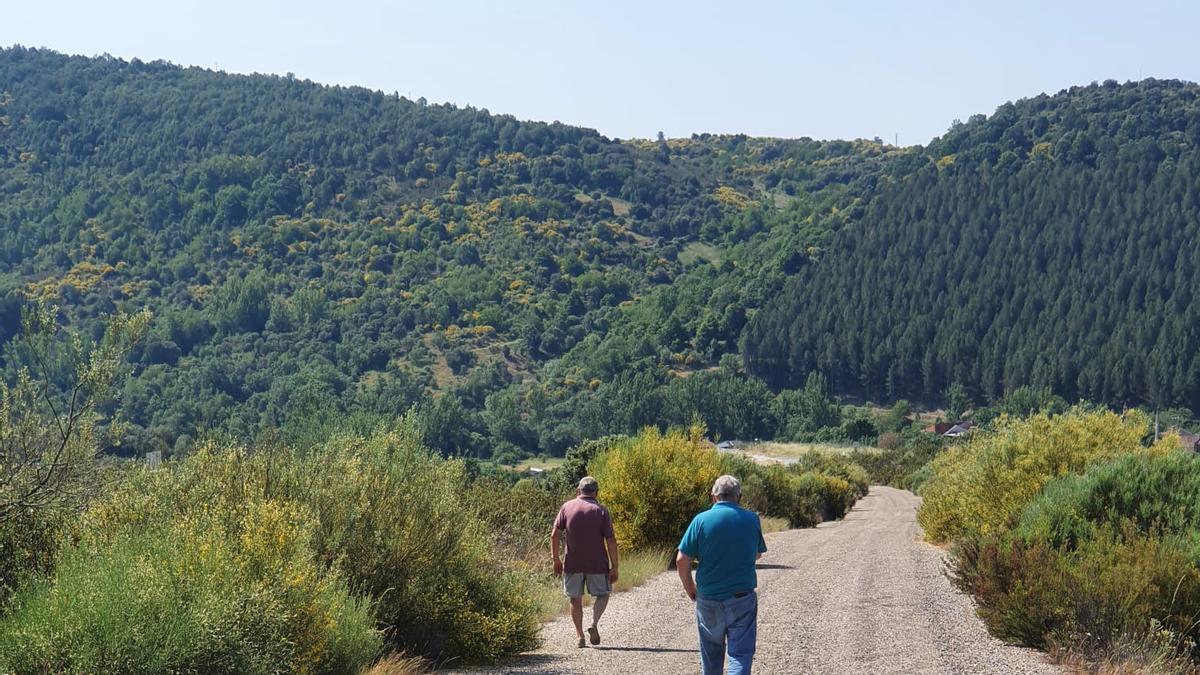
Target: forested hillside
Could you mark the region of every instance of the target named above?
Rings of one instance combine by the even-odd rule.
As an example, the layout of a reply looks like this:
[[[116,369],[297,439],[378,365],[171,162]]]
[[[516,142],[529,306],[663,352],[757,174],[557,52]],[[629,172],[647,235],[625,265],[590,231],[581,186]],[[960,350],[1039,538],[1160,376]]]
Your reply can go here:
[[[1180,405],[1200,409],[1200,310],[1194,300],[1200,281],[1200,89],[1190,83],[1148,81],[1120,85],[1112,81],[1003,105],[991,117],[976,116],[908,158],[902,178],[880,189],[859,220],[839,233],[819,267],[803,268],[748,326],[744,342],[748,369],[781,387],[800,382],[811,369],[823,372],[836,390],[936,399],[952,384],[961,383],[979,399],[991,399],[1025,383],[1048,387],[1070,400],[1087,399],[1117,405]]]
[[[75,57],[17,47],[0,51],[0,336],[8,379],[29,359],[13,342],[24,306],[56,303],[62,319],[98,332],[105,313],[150,308],[150,335],[136,346],[119,405],[132,426],[107,449],[126,454],[187,448],[206,434],[316,444],[335,426],[365,431],[410,409],[428,443],[443,452],[506,459],[539,452],[559,454],[584,439],[701,419],[719,437],[872,438],[882,429],[842,416],[830,392],[938,401],[953,384],[982,404],[1025,384],[1043,385],[1068,399],[1200,407],[1196,288],[1200,118],[1194,85],[1169,82],[1095,85],[1017,102],[954,127],[927,147],[899,149],[874,141],[779,140],[730,135],[620,142],[587,130],[286,77],[231,75],[161,63]]]
[[[22,306],[42,300],[60,305],[64,319],[98,326],[97,318],[116,309],[150,308],[155,316],[151,335],[138,345],[122,404],[132,427],[113,452],[184,448],[202,433],[251,438],[277,430],[293,442],[316,441],[333,424],[365,428],[417,405],[425,437],[443,451],[510,457],[536,451],[560,452],[585,437],[633,429],[649,420],[691,421],[700,392],[682,392],[647,413],[614,425],[603,402],[615,379],[631,377],[665,399],[672,374],[703,368],[734,352],[748,313],[780,289],[787,275],[821,258],[830,233],[847,223],[895,151],[876,142],[776,141],[733,136],[621,143],[585,129],[532,122],[355,88],[327,87],[289,77],[237,76],[158,63],[72,57],[15,47],[0,55],[0,340],[17,333]],[[691,390],[739,387],[770,403],[763,385],[731,372],[690,381]],[[10,377],[25,358],[11,345],[3,355]],[[727,403],[711,394],[709,408]]]

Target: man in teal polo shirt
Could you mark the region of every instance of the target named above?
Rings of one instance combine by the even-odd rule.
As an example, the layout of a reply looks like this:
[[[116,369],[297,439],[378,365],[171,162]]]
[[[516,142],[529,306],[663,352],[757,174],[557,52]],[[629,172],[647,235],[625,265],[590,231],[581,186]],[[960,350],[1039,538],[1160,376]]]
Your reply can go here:
[[[716,480],[711,491],[713,506],[693,518],[678,547],[677,567],[685,592],[696,604],[703,675],[718,675],[722,672],[727,648],[729,659],[729,675],[750,675],[756,644],[757,597],[755,591],[757,584],[755,561],[767,550],[757,514],[740,507],[741,490],[739,481],[734,476],[724,475]],[[691,569],[694,559],[700,560],[694,582]]]

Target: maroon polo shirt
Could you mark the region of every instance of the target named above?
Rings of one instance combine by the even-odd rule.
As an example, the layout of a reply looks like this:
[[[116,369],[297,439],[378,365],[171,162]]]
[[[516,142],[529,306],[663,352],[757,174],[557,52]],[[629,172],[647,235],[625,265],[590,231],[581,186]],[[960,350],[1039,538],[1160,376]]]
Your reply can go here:
[[[567,550],[564,562],[564,573],[602,574],[609,572],[609,563],[605,546],[605,539],[615,537],[611,518],[607,509],[599,504],[594,497],[580,496],[563,504],[555,519],[554,526],[565,533]]]

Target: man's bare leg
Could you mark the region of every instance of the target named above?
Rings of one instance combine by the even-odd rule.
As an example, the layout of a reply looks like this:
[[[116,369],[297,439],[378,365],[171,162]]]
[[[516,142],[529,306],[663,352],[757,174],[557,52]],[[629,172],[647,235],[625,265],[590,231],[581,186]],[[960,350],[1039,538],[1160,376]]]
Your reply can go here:
[[[609,594],[598,596],[594,596],[593,613],[593,620],[591,625],[588,629],[589,637],[592,645],[596,645],[600,644],[600,637],[597,625],[608,603]]]
[[[583,597],[576,597],[570,598],[571,616],[577,633],[577,637],[580,641],[584,639],[584,635],[582,623],[583,619]]]
[[[594,597],[592,626],[596,627],[600,619],[606,608],[610,596],[606,594],[604,595]]]

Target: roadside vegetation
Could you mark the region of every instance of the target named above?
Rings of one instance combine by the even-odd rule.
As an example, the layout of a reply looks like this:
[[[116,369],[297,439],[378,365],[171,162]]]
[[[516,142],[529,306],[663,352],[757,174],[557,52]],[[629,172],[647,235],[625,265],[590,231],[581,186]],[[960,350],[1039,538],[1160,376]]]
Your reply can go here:
[[[976,598],[981,616],[995,635],[1010,641],[1047,649],[1063,660],[1096,672],[1193,672],[1200,627],[1200,569],[1197,565],[1200,537],[1200,456],[1179,448],[1179,437],[1169,433],[1154,443],[1150,416],[1135,410],[1122,413],[1078,405],[1057,414],[1042,411],[1025,418],[999,417],[988,429],[964,443],[950,448],[934,459],[921,493],[925,498],[918,517],[930,540],[951,545],[951,575],[956,584]]]
[[[49,561],[41,572],[24,575],[0,613],[0,668],[15,672],[354,672],[384,657],[421,656],[429,663],[487,663],[536,646],[538,624],[564,607],[558,583],[547,570],[549,524],[560,503],[571,495],[564,476],[514,480],[511,472],[444,459],[425,448],[411,417],[365,436],[342,434],[313,451],[204,442],[188,458],[155,471],[127,466],[110,493],[92,500],[48,538],[55,550],[24,552]],[[601,449],[585,465],[601,480],[603,501],[612,509],[624,550],[620,591],[667,569],[670,548],[695,513],[708,506],[708,488],[720,471],[738,471],[745,482],[747,505],[803,526],[841,515],[865,489],[865,472],[839,458],[810,457],[803,470],[761,466],[717,453],[696,428],[659,433],[654,428]],[[39,544],[9,536],[5,549]]]
[[[773,526],[801,526],[840,516],[866,489],[865,471],[841,457],[812,453],[794,467],[764,467],[716,451],[700,425],[590,441],[573,448],[559,464],[534,479],[476,459],[446,458],[426,446],[415,413],[365,432],[340,430],[319,444],[296,447],[272,438],[253,445],[218,438],[200,439],[188,455],[151,470],[143,463],[97,462],[98,434],[114,432],[100,412],[121,374],[122,358],[149,317],[116,317],[106,335],[90,348],[80,335],[58,332],[50,307],[27,320],[27,346],[40,362],[69,346],[62,375],[78,395],[76,412],[53,405],[52,382],[23,373],[16,388],[4,390],[5,431],[42,429],[52,441],[36,446],[38,457],[12,452],[21,439],[5,435],[3,503],[15,505],[0,514],[0,672],[101,672],[312,673],[401,672],[442,664],[485,664],[537,646],[539,623],[564,607],[557,581],[547,569],[548,537],[553,515],[585,472],[597,475],[623,547],[621,591],[667,569],[671,549],[693,515],[708,506],[708,490],[720,471],[736,471],[746,484],[747,505],[762,512]],[[43,470],[46,456],[58,456],[61,469],[49,475]]]

